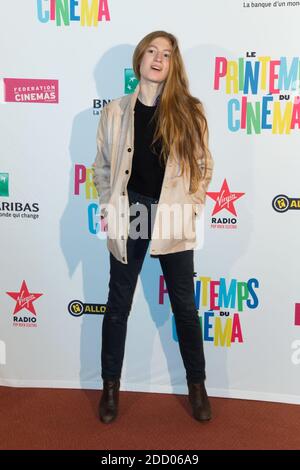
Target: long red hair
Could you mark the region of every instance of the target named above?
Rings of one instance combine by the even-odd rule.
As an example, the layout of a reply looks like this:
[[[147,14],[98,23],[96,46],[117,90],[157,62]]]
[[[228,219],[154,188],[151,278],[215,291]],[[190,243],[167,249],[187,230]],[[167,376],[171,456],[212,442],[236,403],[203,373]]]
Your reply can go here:
[[[208,143],[208,127],[202,102],[198,99],[190,94],[187,75],[176,37],[174,35],[164,31],[154,31],[144,37],[136,47],[133,56],[133,68],[136,76],[140,81],[140,66],[144,53],[152,41],[159,37],[166,38],[170,43],[172,51],[170,58],[169,72],[164,84],[157,109],[157,123],[153,141],[153,144],[160,140],[162,148],[160,156],[165,163],[169,155],[176,154],[180,160],[181,168],[181,174],[188,169],[190,169],[190,192],[193,193],[198,189],[200,181],[205,177],[206,167],[209,152]],[[203,171],[201,170],[197,161],[198,159],[204,160]]]

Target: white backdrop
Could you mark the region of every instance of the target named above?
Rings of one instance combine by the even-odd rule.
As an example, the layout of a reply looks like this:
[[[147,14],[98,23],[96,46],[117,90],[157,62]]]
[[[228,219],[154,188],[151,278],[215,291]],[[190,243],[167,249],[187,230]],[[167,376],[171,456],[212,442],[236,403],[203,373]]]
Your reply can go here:
[[[0,45],[1,49],[0,233],[1,237],[0,311],[0,384],[13,386],[100,388],[101,326],[108,288],[109,268],[106,240],[98,232],[97,217],[98,209],[97,196],[91,184],[91,168],[96,152],[96,131],[101,107],[108,101],[129,92],[133,50],[138,41],[151,30],[165,29],[178,37],[189,77],[192,93],[203,101],[209,122],[211,151],[215,161],[215,171],[206,202],[203,249],[195,251],[195,291],[204,335],[207,364],[207,384],[209,395],[300,403],[300,336],[299,199],[299,79],[300,6],[279,2],[258,4],[239,0],[207,1],[154,0],[150,2],[111,0],[99,2],[103,20],[94,26],[81,25],[86,19],[84,5],[98,5],[98,1],[1,1]],[[170,306],[158,260],[147,254],[129,321],[122,381],[122,390],[186,393],[185,374],[181,360]],[[46,11],[56,3],[56,8],[69,7],[71,22],[58,25]]]

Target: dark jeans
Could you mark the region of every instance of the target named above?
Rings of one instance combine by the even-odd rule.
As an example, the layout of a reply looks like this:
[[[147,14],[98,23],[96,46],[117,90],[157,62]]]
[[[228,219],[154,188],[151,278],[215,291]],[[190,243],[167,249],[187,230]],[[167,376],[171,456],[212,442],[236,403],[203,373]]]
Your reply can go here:
[[[137,282],[151,238],[150,228],[149,237],[145,239],[141,238],[134,239],[129,236],[127,242],[128,264],[124,264],[119,261],[110,253],[110,270],[109,293],[102,328],[102,350],[101,354],[102,370],[102,378],[108,380],[120,379],[124,355],[128,319]],[[203,347],[202,333],[195,303],[193,274],[194,270],[193,249],[169,254],[158,255],[168,291],[176,326],[180,351],[186,371],[186,379],[195,383],[205,380],[205,361]],[[132,206],[141,203],[147,206],[149,227],[151,227],[151,215],[150,210],[151,204],[159,202],[128,189],[130,209],[138,206]],[[130,228],[135,217],[130,215]]]

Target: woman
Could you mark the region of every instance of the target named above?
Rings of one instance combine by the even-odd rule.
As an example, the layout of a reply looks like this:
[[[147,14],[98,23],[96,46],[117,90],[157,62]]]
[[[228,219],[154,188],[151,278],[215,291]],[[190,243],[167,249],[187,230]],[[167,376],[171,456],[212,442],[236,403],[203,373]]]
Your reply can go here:
[[[131,309],[133,296],[146,252],[150,242],[150,256],[158,256],[165,279],[176,324],[180,351],[185,368],[190,401],[195,419],[202,421],[211,419],[211,410],[205,387],[205,362],[201,329],[194,298],[194,279],[193,249],[196,245],[195,220],[203,206],[207,188],[212,176],[213,162],[208,146],[208,127],[201,102],[190,95],[184,66],[176,38],[172,34],[162,31],[155,31],[143,38],[137,46],[133,56],[133,68],[139,83],[134,93],[112,101],[103,109],[97,132],[97,144],[98,150],[94,166],[94,183],[98,191],[102,221],[107,231],[107,243],[110,254],[110,275],[108,299],[102,329],[102,351],[101,355],[103,390],[99,406],[99,415],[102,422],[109,423],[117,417],[118,409],[120,380],[123,361],[128,316]]]

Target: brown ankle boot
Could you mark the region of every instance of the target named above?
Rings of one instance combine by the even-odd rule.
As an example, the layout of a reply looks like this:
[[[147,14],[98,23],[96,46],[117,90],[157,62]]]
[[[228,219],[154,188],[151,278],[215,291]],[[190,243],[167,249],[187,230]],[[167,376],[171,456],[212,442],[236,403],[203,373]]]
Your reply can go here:
[[[117,416],[118,412],[119,392],[120,384],[120,380],[103,380],[103,390],[101,398],[99,405],[99,417],[102,422],[107,424],[113,421]]]
[[[194,383],[188,382],[189,396],[189,401],[192,407],[193,413],[194,418],[199,421],[207,421],[211,419],[211,409],[207,394],[205,387],[204,382],[198,383]]]

